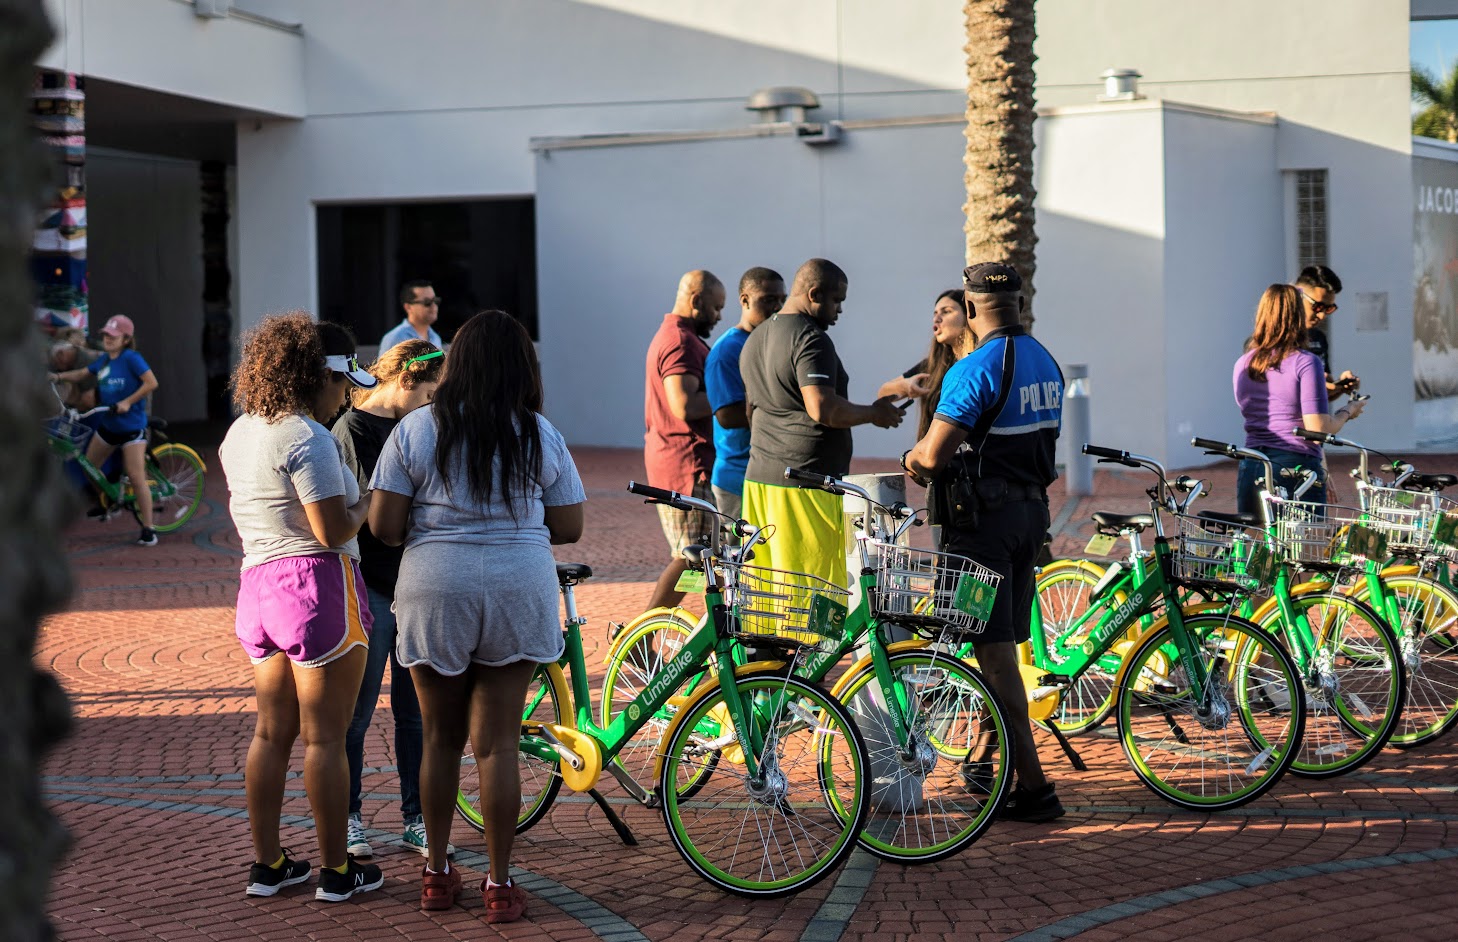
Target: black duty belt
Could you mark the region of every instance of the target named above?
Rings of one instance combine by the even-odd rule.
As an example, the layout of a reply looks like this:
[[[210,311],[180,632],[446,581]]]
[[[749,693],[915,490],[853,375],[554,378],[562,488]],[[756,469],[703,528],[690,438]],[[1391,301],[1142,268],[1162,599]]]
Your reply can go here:
[[[1045,488],[1039,485],[1013,482],[1009,481],[1007,485],[1006,501],[1010,502],[1017,501],[1029,501],[1034,500],[1046,502],[1047,498]]]

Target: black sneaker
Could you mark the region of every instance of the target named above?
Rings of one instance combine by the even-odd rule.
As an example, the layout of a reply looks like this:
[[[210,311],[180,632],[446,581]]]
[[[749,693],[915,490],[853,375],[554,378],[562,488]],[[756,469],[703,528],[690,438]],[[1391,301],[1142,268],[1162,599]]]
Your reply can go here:
[[[159,541],[156,532],[150,528],[143,528],[135,545],[144,546],[156,546]]]
[[[98,504],[92,506],[86,510],[85,515],[87,519],[105,520],[109,518],[110,512],[107,508]]]
[[[269,897],[277,894],[281,889],[307,881],[312,873],[309,862],[290,860],[286,851],[283,863],[277,868],[258,863],[251,864],[249,875],[249,883],[246,890],[247,896]]]
[[[1013,790],[1002,810],[1001,817],[1006,820],[1029,823],[1038,823],[1052,821],[1065,815],[1065,810],[1058,798],[1053,785],[1049,783],[1039,788],[1030,790],[1019,784]]]
[[[358,863],[354,857],[349,856],[347,873],[341,874],[331,868],[321,866],[319,882],[316,892],[316,900],[334,902],[344,901],[357,893],[367,892],[380,888],[385,880],[379,866]]]

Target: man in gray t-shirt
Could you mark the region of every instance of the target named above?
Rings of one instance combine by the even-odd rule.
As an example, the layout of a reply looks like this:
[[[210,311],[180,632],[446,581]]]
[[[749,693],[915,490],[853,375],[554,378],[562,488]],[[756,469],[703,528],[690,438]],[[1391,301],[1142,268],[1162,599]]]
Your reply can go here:
[[[820,491],[786,486],[784,472],[787,466],[835,476],[848,474],[852,452],[851,427],[870,423],[887,429],[899,425],[903,415],[888,395],[867,406],[847,400],[849,380],[826,330],[838,321],[849,283],[842,269],[825,259],[810,259],[797,270],[789,298],[779,313],[759,326],[745,342],[740,361],[750,423],[750,456],[746,472],[743,514],[752,524],[777,524],[782,536],[756,549],[757,564],[813,574],[840,586],[846,583],[843,528],[839,499]]]

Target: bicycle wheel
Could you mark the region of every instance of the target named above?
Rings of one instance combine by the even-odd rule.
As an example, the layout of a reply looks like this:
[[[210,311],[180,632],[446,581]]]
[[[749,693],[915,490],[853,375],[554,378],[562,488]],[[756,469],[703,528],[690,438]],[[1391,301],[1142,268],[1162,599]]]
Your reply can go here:
[[[1450,730],[1458,721],[1458,649],[1454,649],[1454,639],[1458,634],[1458,593],[1430,579],[1416,575],[1383,576],[1383,583],[1392,597],[1397,616],[1396,624],[1388,623],[1397,635],[1407,675],[1408,688],[1402,718],[1390,740],[1391,744],[1400,748],[1410,748],[1432,741]],[[1370,595],[1364,580],[1359,582],[1352,594],[1358,599],[1371,603]]]
[[[677,654],[697,626],[675,612],[663,610],[662,614],[629,624],[607,657],[600,711],[600,724],[604,727],[649,685],[653,678]],[[652,775],[658,758],[658,745],[675,712],[675,705],[667,704],[655,713],[611,761],[646,788],[651,788],[654,783]],[[692,690],[704,675],[696,671],[685,680],[684,690]]]
[[[1049,664],[1040,665],[1055,673],[1076,654],[1080,654],[1089,632],[1099,621],[1092,617],[1075,631],[1069,629],[1090,607],[1092,591],[1100,576],[1081,567],[1059,566],[1055,568],[1045,571],[1036,582],[1037,599],[1042,619],[1042,627]],[[1057,712],[1052,718],[1063,732],[1070,735],[1092,731],[1102,725],[1113,711],[1115,703],[1115,672],[1118,655],[1112,650],[1089,667],[1079,679],[1062,691]]]
[[[706,690],[684,708],[685,716],[670,730],[659,792],[666,824],[677,850],[700,876],[727,891],[746,897],[777,897],[803,890],[825,877],[854,850],[871,800],[867,748],[847,709],[821,688],[792,677],[759,674],[735,678],[735,688],[757,744],[735,743],[751,753],[760,774],[750,778],[747,762],[719,762],[717,772],[692,799],[679,796],[679,781],[698,778],[706,757],[695,731],[696,724],[728,711],[724,695],[717,687]]]
[[[521,801],[516,829],[517,833],[525,832],[546,815],[560,790],[562,783],[556,759],[547,759],[528,751],[528,746],[540,747],[541,739],[523,734],[523,749],[519,752],[518,765],[521,784]],[[544,665],[536,671],[530,683],[523,713],[523,722],[548,723],[562,723],[562,705],[558,701],[548,675],[548,667]],[[480,784],[475,756],[469,744],[461,760],[457,807],[458,815],[478,832],[484,832],[484,818],[479,804]]]
[[[195,514],[203,498],[205,469],[199,456],[189,447],[174,443],[166,443],[153,448],[147,470],[153,498],[153,529],[159,532],[169,532],[179,529]]]
[[[1197,693],[1179,658],[1170,658],[1174,637],[1168,624],[1145,635],[1131,653],[1117,692],[1120,738],[1126,754],[1141,782],[1169,802],[1193,810],[1211,811],[1238,807],[1260,796],[1276,784],[1295,758],[1301,742],[1305,712],[1303,699],[1292,694],[1301,690],[1300,674],[1290,656],[1272,637],[1251,622],[1230,616],[1189,616],[1184,619],[1196,658],[1207,677],[1203,690]]]
[[[883,691],[869,662],[839,685],[837,696],[849,709],[868,746],[873,781],[870,814],[858,840],[863,848],[884,859],[905,863],[926,863],[951,856],[978,839],[995,819],[1013,783],[1012,743],[1003,706],[980,673],[960,661],[930,649],[897,653],[889,658],[896,691]],[[905,743],[899,736],[884,705],[889,692],[903,704],[909,727]]]
[[[1295,611],[1304,615],[1311,629],[1311,647],[1316,653],[1316,663],[1302,667],[1305,694],[1306,723],[1301,745],[1290,771],[1303,777],[1324,778],[1358,769],[1376,755],[1390,739],[1402,717],[1406,682],[1398,641],[1390,628],[1371,607],[1339,592],[1323,589],[1292,598]],[[1279,637],[1300,628],[1285,625],[1278,607],[1261,619],[1261,626]]]

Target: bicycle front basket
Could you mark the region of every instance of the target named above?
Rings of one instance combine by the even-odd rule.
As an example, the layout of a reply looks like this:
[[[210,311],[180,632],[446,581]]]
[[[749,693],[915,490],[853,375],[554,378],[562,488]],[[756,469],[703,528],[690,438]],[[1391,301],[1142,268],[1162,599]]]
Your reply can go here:
[[[769,641],[830,651],[838,649],[844,636],[848,591],[814,575],[745,565],[728,564],[720,566],[726,577],[726,601],[728,605],[730,631],[746,642]]]
[[[1419,555],[1433,550],[1435,528],[1440,511],[1438,495],[1430,492],[1418,492],[1395,488],[1375,486],[1359,481],[1357,487],[1361,505],[1367,515],[1362,525],[1381,533],[1387,539],[1388,551],[1394,554]]]
[[[929,630],[951,629],[956,632],[975,635],[984,632],[1002,576],[968,557],[948,553],[916,549],[885,542],[876,542],[871,545],[879,558],[877,586],[870,600],[873,613],[879,618],[904,626]]]
[[[1176,527],[1174,546],[1171,553],[1173,574],[1176,579],[1188,585],[1247,591],[1257,588],[1271,578],[1272,557],[1265,534],[1260,529],[1193,515],[1175,515]]]
[[[71,446],[80,451],[84,451],[94,432],[92,428],[82,423],[72,420],[64,413],[46,420],[45,427],[46,434],[58,444]]]
[[[1368,525],[1361,509],[1331,504],[1290,501],[1266,494],[1264,498],[1267,517],[1273,526],[1276,549],[1287,562],[1307,568],[1338,568],[1360,564],[1367,559],[1386,559],[1386,536]]]

